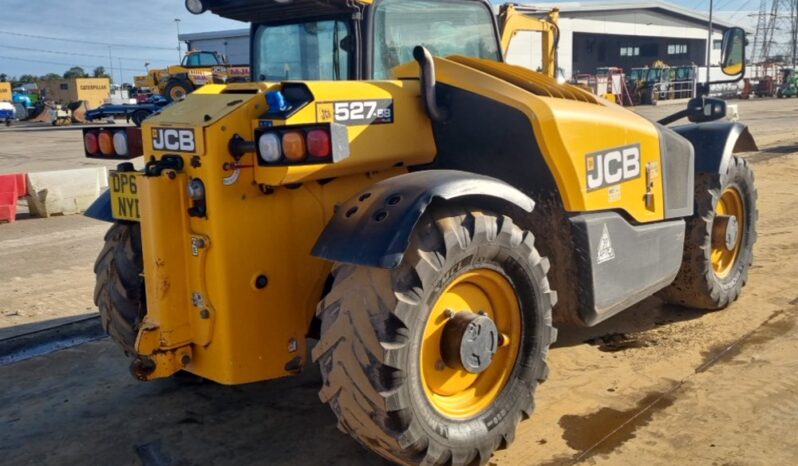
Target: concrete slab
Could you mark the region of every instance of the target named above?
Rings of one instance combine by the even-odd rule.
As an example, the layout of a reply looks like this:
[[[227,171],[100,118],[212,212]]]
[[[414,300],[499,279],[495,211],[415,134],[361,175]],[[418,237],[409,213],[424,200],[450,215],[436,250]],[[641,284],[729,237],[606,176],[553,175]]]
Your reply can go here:
[[[31,215],[39,217],[48,217],[55,214],[73,214],[85,211],[107,186],[107,169],[103,167],[86,168],[32,173],[27,174],[28,194],[28,203]]]

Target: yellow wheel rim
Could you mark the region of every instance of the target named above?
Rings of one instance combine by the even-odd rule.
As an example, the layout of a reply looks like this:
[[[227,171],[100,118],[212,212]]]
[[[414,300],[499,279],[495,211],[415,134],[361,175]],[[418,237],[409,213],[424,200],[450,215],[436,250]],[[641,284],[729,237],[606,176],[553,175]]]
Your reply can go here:
[[[743,233],[745,228],[744,205],[742,197],[738,190],[733,187],[728,187],[723,192],[715,208],[715,216],[723,215],[736,217],[737,223],[737,233],[734,246],[730,249],[725,245],[713,243],[711,254],[711,260],[713,269],[716,275],[720,278],[724,278],[730,273],[734,266],[740,250],[743,239]]]
[[[478,414],[488,407],[498,398],[511,375],[515,366],[521,344],[521,318],[519,302],[512,284],[501,274],[493,270],[482,268],[463,273],[447,286],[434,305],[425,326],[420,357],[420,364],[423,388],[430,403],[441,413],[452,418],[468,418]],[[463,369],[454,369],[444,365],[441,350],[441,339],[444,327],[448,320],[447,310],[454,312],[483,312],[492,319],[501,335],[500,344],[489,367],[480,373],[470,373]]]
[[[174,100],[178,100],[187,94],[185,91],[182,87],[178,86],[174,86],[170,91],[170,97]]]

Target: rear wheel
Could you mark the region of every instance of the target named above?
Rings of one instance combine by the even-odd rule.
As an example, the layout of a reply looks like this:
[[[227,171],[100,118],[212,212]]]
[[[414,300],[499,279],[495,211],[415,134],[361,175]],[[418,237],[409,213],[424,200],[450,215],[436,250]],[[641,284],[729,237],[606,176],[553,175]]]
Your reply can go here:
[[[695,198],[696,212],[687,222],[682,266],[673,284],[661,291],[660,296],[672,303],[703,309],[722,309],[737,299],[747,279],[747,275],[753,259],[753,246],[756,240],[756,223],[758,215],[756,208],[757,195],[753,172],[745,160],[732,156],[725,174],[697,174]]]
[[[135,342],[139,326],[146,313],[146,306],[141,245],[140,227],[138,223],[115,223],[105,235],[105,245],[95,263],[96,284],[94,294],[94,301],[99,309],[103,328],[123,349],[128,356],[135,356]]]
[[[485,464],[495,449],[507,446],[513,440],[517,423],[532,414],[534,390],[547,376],[546,353],[557,332],[551,327],[551,309],[557,297],[547,282],[548,261],[536,252],[533,235],[517,227],[510,218],[481,211],[448,210],[425,215],[417,227],[401,265],[392,270],[350,265],[335,266],[333,287],[318,308],[322,323],[321,338],[312,355],[321,367],[324,384],[319,397],[331,406],[339,421],[339,428],[379,454],[391,460],[408,464]]]

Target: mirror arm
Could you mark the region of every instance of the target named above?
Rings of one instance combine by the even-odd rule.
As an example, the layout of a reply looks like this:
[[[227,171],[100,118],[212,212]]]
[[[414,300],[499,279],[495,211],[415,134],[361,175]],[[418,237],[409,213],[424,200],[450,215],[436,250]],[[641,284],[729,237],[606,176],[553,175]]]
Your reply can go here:
[[[657,121],[657,123],[664,126],[679,120],[688,116],[689,112],[686,108]]]

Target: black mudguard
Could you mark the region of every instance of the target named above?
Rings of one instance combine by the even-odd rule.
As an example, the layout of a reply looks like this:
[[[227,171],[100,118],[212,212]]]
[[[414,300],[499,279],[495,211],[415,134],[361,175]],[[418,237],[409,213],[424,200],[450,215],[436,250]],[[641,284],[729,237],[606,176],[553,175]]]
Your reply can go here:
[[[399,264],[409,244],[413,229],[429,205],[436,200],[470,199],[476,205],[497,205],[512,206],[530,213],[534,207],[534,200],[510,185],[494,178],[456,170],[428,170],[400,175],[377,183],[338,206],[336,212],[320,236],[311,254],[332,261],[384,268],[393,268]]]
[[[106,190],[92,203],[84,213],[84,216],[99,220],[113,223],[115,220],[112,215],[110,190]]]
[[[671,128],[677,133],[691,142],[695,150],[695,173],[722,173],[726,171],[729,160],[733,153],[759,150],[746,125],[736,122],[729,122],[725,121],[683,125]]]

